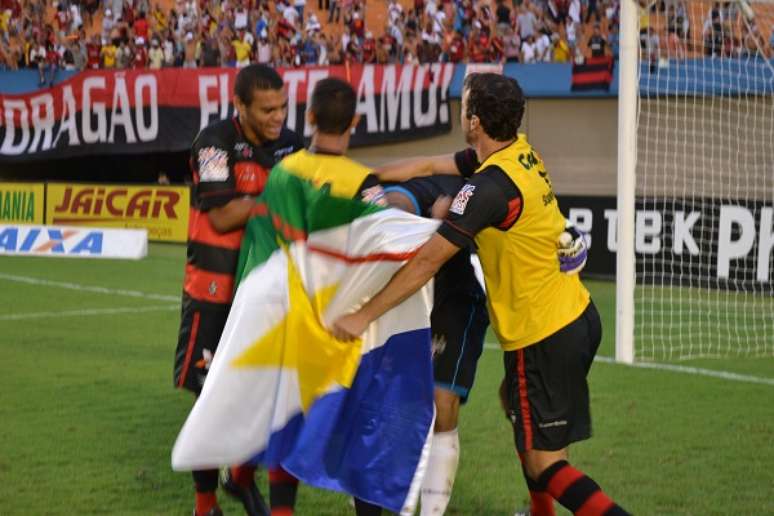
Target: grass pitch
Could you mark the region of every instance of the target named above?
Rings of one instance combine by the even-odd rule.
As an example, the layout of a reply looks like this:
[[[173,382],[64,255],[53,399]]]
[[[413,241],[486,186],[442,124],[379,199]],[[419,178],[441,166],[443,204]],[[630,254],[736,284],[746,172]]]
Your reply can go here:
[[[179,319],[179,301],[185,253],[184,246],[152,244],[149,257],[139,262],[0,257],[0,511],[2,515],[82,514],[189,515],[193,504],[191,476],[170,471],[171,446],[193,402],[190,395],[172,388],[172,362]],[[774,386],[597,362],[590,373],[595,438],[573,447],[571,461],[597,480],[621,505],[638,515],[774,514]],[[487,349],[480,362],[478,376],[470,401],[461,414],[462,458],[448,515],[511,515],[529,499],[513,449],[509,426],[499,410],[495,392],[502,375],[501,353]],[[353,515],[346,496],[302,487],[299,496],[298,515]],[[732,359],[681,361],[680,365],[716,369],[774,380],[774,359]],[[615,289],[612,283],[587,281],[606,326],[600,356],[613,355]],[[225,514],[243,514],[241,508],[220,494]],[[136,293],[157,294],[149,299]]]

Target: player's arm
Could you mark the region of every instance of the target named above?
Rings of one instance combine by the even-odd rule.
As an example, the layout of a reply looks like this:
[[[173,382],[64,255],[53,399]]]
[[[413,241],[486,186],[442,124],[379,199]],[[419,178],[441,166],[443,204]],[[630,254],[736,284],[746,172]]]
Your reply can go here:
[[[210,209],[207,213],[210,221],[213,227],[217,232],[222,233],[229,232],[244,227],[256,208],[256,203],[253,198],[246,196],[231,200],[221,207],[215,207]]]
[[[478,167],[478,162],[472,149],[467,149],[453,154],[449,154],[426,157],[418,157],[401,160],[384,165],[374,170],[374,174],[383,182],[404,182],[413,178],[434,175],[461,175],[469,178]]]
[[[421,177],[439,174],[459,174],[455,165],[453,153],[444,155],[410,158],[392,162],[377,168],[373,172],[382,182],[403,182],[417,177]]]
[[[341,340],[352,340],[360,336],[370,323],[412,295],[436,274],[440,267],[463,247],[473,245],[473,236],[485,227],[496,225],[506,219],[508,212],[508,200],[497,184],[484,174],[479,174],[455,198],[450,215],[435,234],[419,250],[391,279],[385,287],[357,311],[339,318],[334,324],[331,331],[335,337]]]

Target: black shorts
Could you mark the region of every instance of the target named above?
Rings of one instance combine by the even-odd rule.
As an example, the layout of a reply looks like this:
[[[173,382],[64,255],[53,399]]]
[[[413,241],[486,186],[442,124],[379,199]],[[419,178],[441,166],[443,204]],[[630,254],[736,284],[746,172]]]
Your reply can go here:
[[[530,450],[560,450],[577,441],[588,439],[591,435],[591,419],[587,375],[600,343],[602,330],[599,314],[591,301],[584,312],[574,321],[555,333],[535,344],[518,350],[505,352],[504,357],[506,392],[509,414],[513,427],[516,447],[519,452]]]
[[[462,403],[466,402],[474,382],[477,364],[483,349],[484,340],[489,321],[483,291],[480,295],[447,295],[433,309],[431,316],[431,328],[433,336],[434,376],[436,386],[453,392],[461,398]]]
[[[180,329],[174,364],[174,385],[179,388],[184,388],[199,396],[208,372],[211,360],[215,353],[228,316],[230,305],[219,305],[197,302],[184,294],[182,304]]]

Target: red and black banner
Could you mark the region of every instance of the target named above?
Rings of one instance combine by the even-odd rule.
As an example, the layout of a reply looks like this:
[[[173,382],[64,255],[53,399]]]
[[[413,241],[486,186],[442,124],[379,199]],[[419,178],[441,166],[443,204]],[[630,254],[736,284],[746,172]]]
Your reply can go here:
[[[81,73],[51,88],[22,95],[0,95],[0,163],[5,162],[102,154],[134,154],[186,150],[199,130],[213,122],[233,115],[232,94],[237,69],[175,69],[157,70],[93,71]],[[383,65],[364,65],[278,69],[285,82],[289,104],[287,126],[308,138],[312,132],[305,124],[306,106],[317,81],[332,75],[348,80],[357,91],[360,122],[352,136],[352,146],[378,144],[430,136],[450,131],[449,85],[454,71],[454,64],[437,64],[416,66]]]
[[[573,64],[572,71],[572,78],[571,91],[598,90],[609,90],[613,79],[613,71],[614,61],[612,57],[608,56],[587,58],[583,64]]]

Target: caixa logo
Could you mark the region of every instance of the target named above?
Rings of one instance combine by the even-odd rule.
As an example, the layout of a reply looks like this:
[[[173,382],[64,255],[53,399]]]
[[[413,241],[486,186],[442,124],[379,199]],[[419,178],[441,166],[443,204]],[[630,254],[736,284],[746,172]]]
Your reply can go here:
[[[97,256],[103,253],[103,230],[87,230],[60,228],[50,228],[15,226],[0,227],[0,253],[7,254],[34,254],[57,255],[87,255]]]

